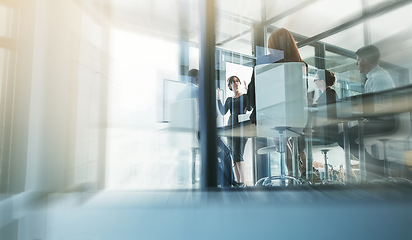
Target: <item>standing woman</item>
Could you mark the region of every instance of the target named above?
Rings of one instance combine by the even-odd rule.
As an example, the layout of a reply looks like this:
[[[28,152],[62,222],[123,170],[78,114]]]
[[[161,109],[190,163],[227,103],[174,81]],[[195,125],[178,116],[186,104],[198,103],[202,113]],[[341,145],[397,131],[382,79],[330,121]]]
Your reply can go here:
[[[220,98],[220,93],[217,97],[219,110],[222,115],[225,115],[230,110],[230,116],[228,121],[228,125],[233,125],[239,122],[237,117],[241,114],[245,114],[247,110],[251,110],[248,97],[242,93],[240,88],[241,84],[240,79],[236,76],[232,76],[227,79],[229,89],[234,92],[234,97],[228,97],[223,105]],[[234,170],[238,186],[245,186],[244,183],[245,179],[244,178],[244,161],[243,156],[246,143],[249,138],[239,137],[228,137],[228,142],[231,149],[234,162]]]

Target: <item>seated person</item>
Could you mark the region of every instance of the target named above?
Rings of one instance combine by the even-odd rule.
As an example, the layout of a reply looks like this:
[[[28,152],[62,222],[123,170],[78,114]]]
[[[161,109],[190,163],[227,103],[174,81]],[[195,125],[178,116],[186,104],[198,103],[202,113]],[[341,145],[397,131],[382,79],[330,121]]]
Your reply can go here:
[[[177,99],[186,99],[193,98],[197,100],[198,99],[198,95],[199,89],[198,90],[199,85],[198,70],[196,69],[190,69],[188,72],[188,81],[186,84],[185,88],[178,94]]]
[[[333,73],[328,70],[323,70],[318,70],[314,79],[316,86],[321,92],[321,94],[317,100],[315,106],[327,106],[326,112],[320,112],[316,113],[318,118],[322,118],[327,119],[336,117],[336,108],[332,105],[336,103],[337,97],[335,90],[331,88],[335,84],[336,79]],[[334,125],[318,126],[316,128],[316,122],[314,122],[314,128],[312,128],[312,138],[314,144],[323,144],[327,145],[336,142],[336,136],[338,133],[338,127],[335,123]],[[302,177],[306,177],[306,156],[304,152],[305,146],[305,137],[303,136],[299,138],[298,147],[299,155],[302,161],[302,166],[300,166],[300,169]],[[305,130],[305,132],[310,131],[309,125]]]
[[[359,69],[360,73],[366,74],[367,79],[364,87],[365,93],[375,92],[390,89],[396,87],[389,73],[379,66],[380,52],[376,46],[368,45],[357,50],[357,61],[356,63]],[[363,126],[364,131],[364,135],[376,134],[380,132],[383,133],[389,132],[393,130],[395,126],[395,119],[393,115],[391,116],[384,116],[365,119]],[[365,157],[367,177],[368,179],[372,175],[383,176],[383,162],[375,158],[367,152],[365,150]],[[359,156],[359,145],[357,140],[358,136],[358,126],[353,126],[348,131],[348,136],[351,154],[358,158]],[[342,148],[344,147],[343,136],[342,132],[337,138],[339,144]]]

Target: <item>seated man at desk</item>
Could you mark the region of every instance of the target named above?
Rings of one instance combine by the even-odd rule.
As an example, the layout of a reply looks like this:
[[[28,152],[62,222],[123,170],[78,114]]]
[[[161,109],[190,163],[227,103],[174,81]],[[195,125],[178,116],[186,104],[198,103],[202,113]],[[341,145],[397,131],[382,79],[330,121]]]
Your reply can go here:
[[[389,73],[379,66],[380,52],[376,46],[372,45],[368,45],[361,48],[356,51],[357,57],[356,65],[358,66],[360,73],[366,74],[366,81],[364,87],[365,93],[376,92],[394,88],[395,85]],[[364,135],[389,132],[392,131],[395,126],[395,120],[393,116],[380,116],[382,117],[369,118],[364,120]],[[365,150],[365,155],[367,178],[372,174],[383,176],[383,162],[375,158],[367,152]],[[359,145],[357,140],[359,131],[358,130],[358,126],[353,126],[348,131],[348,135],[351,153],[355,156],[359,158]],[[340,134],[337,140],[342,149],[344,145],[343,134]]]

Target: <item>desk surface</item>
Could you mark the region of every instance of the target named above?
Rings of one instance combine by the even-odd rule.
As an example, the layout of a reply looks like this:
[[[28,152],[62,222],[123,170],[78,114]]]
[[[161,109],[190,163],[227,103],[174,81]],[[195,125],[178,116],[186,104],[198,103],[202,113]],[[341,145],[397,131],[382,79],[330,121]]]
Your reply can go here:
[[[258,135],[258,127],[249,120],[244,122],[232,125],[228,125],[223,127],[219,127],[217,132],[218,136],[235,137],[278,137],[279,135],[278,131],[277,130],[273,128],[268,130],[268,127],[266,125],[265,128],[264,135]],[[300,136],[303,130],[303,128],[298,129],[294,128],[288,128],[285,132],[286,137],[287,136],[292,137]]]
[[[412,84],[379,92],[369,93],[362,94],[342,99],[336,103],[338,118],[344,118],[375,117],[400,113],[412,111]]]
[[[318,116],[323,114],[313,114],[315,118],[317,127],[325,126],[338,123],[345,121],[353,120],[362,118],[375,117],[412,111],[412,84],[401,87],[379,92],[362,94],[342,99],[332,106],[312,107],[307,109],[311,112],[326,112],[327,108],[336,107],[337,113],[337,119],[326,119]],[[221,136],[248,137],[257,137],[257,126],[249,121],[217,128],[218,130],[218,135]],[[277,135],[276,130],[274,130],[274,137]]]
[[[224,136],[243,137],[256,137],[257,135],[257,129],[255,124],[254,124],[249,120],[243,122],[231,125],[223,126],[224,127],[219,127],[217,132],[218,136]]]

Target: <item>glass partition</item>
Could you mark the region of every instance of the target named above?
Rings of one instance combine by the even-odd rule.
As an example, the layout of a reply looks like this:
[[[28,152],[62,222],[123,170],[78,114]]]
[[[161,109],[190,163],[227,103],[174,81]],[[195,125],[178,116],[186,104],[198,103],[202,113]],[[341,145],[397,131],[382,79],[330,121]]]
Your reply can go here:
[[[383,40],[391,36],[395,36],[401,32],[409,32],[412,22],[408,21],[410,12],[412,11],[412,5],[408,5],[406,6],[389,12],[375,18],[369,20],[369,25],[371,37],[371,42],[375,43]],[[396,22],[396,24],[392,23]]]
[[[183,239],[196,239],[200,233],[210,240],[208,226],[221,227],[219,216],[228,216],[228,231],[221,238],[228,239],[251,229],[234,232],[244,220],[259,219],[252,235],[256,238],[273,236],[273,215],[283,211],[285,216],[325,213],[330,210],[324,206],[332,203],[336,216],[353,207],[368,225],[371,218],[384,219],[388,211],[380,206],[390,205],[399,219],[393,232],[379,224],[388,234],[399,233],[409,221],[412,174],[411,107],[412,97],[412,22],[410,1],[354,0],[292,0],[215,0],[214,13],[203,17],[200,4],[210,0],[140,0],[0,0],[0,214],[0,235],[2,239],[89,239],[116,238],[119,232],[112,229],[126,229],[123,234],[132,239],[144,228],[147,236],[172,233]],[[290,45],[268,50],[269,33],[285,27],[295,39],[287,38]],[[370,55],[357,59],[356,50],[371,43],[380,50],[380,67],[373,65]],[[344,221],[338,217],[338,225],[347,226],[354,216],[348,212]],[[201,169],[205,163],[217,164],[216,169]],[[215,21],[214,29],[206,32],[204,25]],[[207,177],[217,181],[209,186],[202,185]],[[247,216],[240,221],[230,221],[233,216]],[[201,51],[204,42],[209,44],[208,51]],[[201,117],[201,107],[211,111]],[[385,82],[374,87],[374,78]],[[318,226],[308,227],[302,234],[312,231]],[[292,60],[284,57],[291,52],[295,54]],[[114,227],[101,231],[102,225]],[[178,217],[170,221],[171,212]],[[208,69],[200,69],[206,61]],[[142,224],[135,228],[137,218]],[[202,225],[192,219],[202,219]],[[357,203],[361,194],[364,201]],[[305,211],[295,210],[298,205]]]
[[[325,38],[321,40],[323,42],[344,48],[355,52],[357,49],[365,45],[364,42],[363,28],[363,24],[359,24],[355,26],[335,34]],[[348,41],[347,40],[348,38],[352,40]]]
[[[298,7],[308,1],[304,0],[293,0],[285,2],[286,1],[278,0],[265,0],[264,3],[265,8],[266,20],[268,20],[294,8]]]
[[[13,8],[10,7],[6,5],[1,5],[0,3],[0,38],[3,37],[11,37],[11,30],[12,30],[11,26],[13,21]]]
[[[44,0],[15,6],[8,1],[0,1],[0,95],[3,125],[12,127],[2,129],[3,133],[14,130],[25,144],[12,146],[14,153],[24,154],[20,147],[28,151],[19,164],[26,166],[39,166],[41,174],[48,165],[60,171],[46,175],[57,181],[47,181],[46,188],[56,183],[51,189],[69,189],[85,185],[100,189],[118,190],[147,189],[195,189],[199,188],[200,168],[198,98],[192,96],[184,101],[181,93],[192,87],[196,90],[196,84],[189,75],[191,69],[200,69],[200,18],[198,1],[178,1],[180,4],[144,1],[137,3],[130,1],[100,1],[88,2],[65,0],[60,4],[53,3],[49,8],[42,8],[53,1]],[[411,22],[407,16],[411,9],[411,4],[395,5],[386,12],[361,18],[367,10],[372,10],[383,1],[290,1],[216,1],[215,34],[215,78],[213,83],[222,90],[221,101],[236,96],[229,88],[227,78],[237,75],[241,83],[241,94],[247,93],[246,87],[254,76],[253,70],[259,63],[259,53],[255,49],[266,47],[270,29],[287,28],[295,38],[300,56],[307,65],[306,91],[313,92],[311,106],[322,94],[316,88],[316,72],[325,68],[336,74],[336,82],[333,87],[340,101],[364,93],[366,77],[356,64],[356,50],[372,42],[381,50],[381,66],[392,78],[396,87],[409,88],[411,68]],[[254,156],[257,150],[249,140],[247,157],[248,186],[254,186]],[[18,179],[19,189],[28,181],[30,187],[41,187],[46,178],[37,178],[40,174],[24,170],[26,179]],[[209,117],[218,121],[218,128],[227,125],[230,113],[218,114],[218,102],[214,102],[217,114]],[[2,142],[12,143],[13,136],[3,135]],[[21,172],[11,170],[10,176],[16,176]],[[405,138],[403,144],[409,147],[409,138]],[[49,150],[49,144],[55,144],[56,150]],[[25,119],[20,122],[11,123],[12,119]],[[2,169],[7,169],[6,162],[2,161]],[[244,114],[250,114],[253,110],[249,109]],[[16,105],[8,104],[12,99]]]
[[[353,17],[362,15],[362,10],[361,1],[355,0],[351,0],[343,2],[331,1],[315,1],[301,9],[297,9],[297,11],[291,13],[279,20],[271,24],[276,27],[284,27],[294,32],[310,37],[328,30]],[[339,9],[339,11],[335,10]]]
[[[325,51],[326,55],[325,59],[326,69],[327,69],[335,73],[337,80],[335,86],[337,92],[341,99],[342,98],[360,94],[363,92],[364,79],[360,78],[362,77],[356,65],[356,60],[339,54],[328,51]]]
[[[12,156],[11,139],[13,131],[13,118],[12,114],[13,110],[13,105],[14,93],[16,86],[16,75],[14,69],[16,62],[16,52],[15,50],[16,36],[12,34],[16,31],[17,27],[15,16],[16,10],[11,3],[4,4],[0,0],[0,150],[0,194],[6,193],[12,189],[19,192],[23,191],[22,184],[25,180],[24,168],[21,168],[13,173],[8,170],[14,166],[10,163]],[[13,174],[17,174],[21,177],[18,179],[12,177]],[[24,142],[21,143],[23,147],[18,150],[25,151]],[[17,165],[21,163],[24,167],[24,162],[16,162]],[[16,183],[11,187],[12,183]]]
[[[236,53],[240,53],[245,55],[252,56],[252,46],[251,48],[252,40],[252,35],[251,31],[247,31],[249,32],[243,34],[235,39],[229,42],[223,42],[218,44],[217,46],[223,49],[225,49]]]
[[[180,76],[178,72],[179,60],[179,43],[154,36],[139,34],[115,29],[112,33],[112,54],[114,62],[112,66],[109,89],[109,124],[107,152],[108,156],[107,189],[159,189],[192,188],[198,185],[198,180],[192,183],[192,179],[199,179],[199,146],[196,132],[198,131],[197,123],[198,117],[197,96],[190,96],[190,86],[196,87],[187,76]],[[184,102],[185,98],[195,100],[192,102]],[[196,169],[195,176],[192,176],[192,169]],[[189,60],[189,54],[185,57]]]

